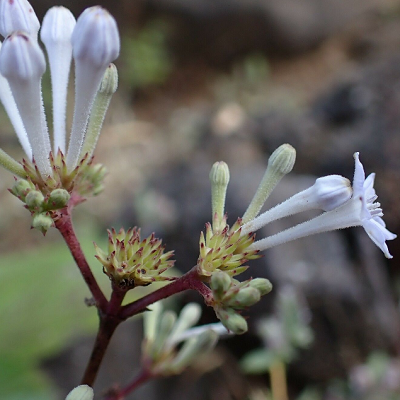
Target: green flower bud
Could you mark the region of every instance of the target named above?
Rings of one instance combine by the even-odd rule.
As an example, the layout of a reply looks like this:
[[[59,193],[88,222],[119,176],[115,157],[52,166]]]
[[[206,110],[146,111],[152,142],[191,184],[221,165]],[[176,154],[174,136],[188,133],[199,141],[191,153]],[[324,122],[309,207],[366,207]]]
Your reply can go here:
[[[221,300],[224,296],[231,286],[232,282],[231,277],[225,272],[218,270],[211,275],[211,281],[210,285],[216,300]]]
[[[23,201],[25,201],[25,198],[27,194],[30,190],[34,189],[34,186],[28,181],[24,179],[18,179],[14,184],[11,190],[12,193]]]
[[[155,360],[162,352],[164,348],[165,343],[171,333],[172,330],[176,321],[177,317],[175,313],[171,311],[167,311],[162,314],[161,318],[157,327],[156,333],[150,356]]]
[[[295,162],[296,152],[292,146],[288,144],[284,144],[279,147],[272,154],[269,159],[267,168],[263,178],[255,194],[242,219],[242,225],[254,219],[258,215],[266,200],[270,195],[273,190],[282,178],[292,170]]]
[[[252,279],[249,283],[249,286],[258,290],[259,291],[261,296],[263,296],[271,292],[273,287],[273,286],[269,280],[264,278],[254,278],[256,279]]]
[[[64,189],[54,189],[50,194],[48,201],[48,205],[50,209],[58,209],[62,208],[66,206],[70,198],[70,194]]]
[[[32,228],[38,229],[39,230],[45,235],[48,229],[53,225],[53,221],[51,217],[44,213],[39,213],[41,214],[37,214],[33,217],[32,224]]]
[[[228,165],[224,161],[214,163],[209,176],[211,183],[212,204],[212,208],[213,226],[216,231],[221,231],[225,227],[226,223],[224,216],[225,201],[227,188],[229,181],[230,177]]]
[[[295,162],[296,156],[296,151],[291,145],[287,144],[283,144],[276,149],[271,155],[268,162],[268,166],[272,168],[283,175],[287,174],[292,171]]]
[[[230,308],[220,308],[215,310],[218,317],[224,326],[230,331],[238,335],[243,334],[248,331],[248,326],[246,320],[238,313],[234,309]]]
[[[72,390],[67,396],[65,400],[93,400],[94,396],[94,393],[92,388],[87,385],[80,385]]]
[[[99,91],[101,93],[108,94],[106,95],[111,95],[115,93],[118,87],[118,72],[116,66],[112,63],[110,63],[104,74],[103,78],[100,84]]]
[[[25,202],[29,209],[33,210],[37,210],[42,208],[44,201],[44,197],[42,193],[36,190],[32,190],[26,195]]]
[[[253,305],[259,301],[261,297],[260,291],[258,289],[251,287],[247,287],[245,288],[239,290],[239,291],[227,304],[235,308],[239,308],[248,307]]]

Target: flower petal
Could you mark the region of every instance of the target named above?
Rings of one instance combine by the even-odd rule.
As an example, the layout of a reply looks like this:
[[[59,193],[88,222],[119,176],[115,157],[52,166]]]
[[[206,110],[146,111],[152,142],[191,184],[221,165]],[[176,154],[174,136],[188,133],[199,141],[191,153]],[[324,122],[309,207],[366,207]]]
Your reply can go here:
[[[389,252],[388,248],[385,241],[394,239],[398,236],[389,231],[385,228],[378,222],[374,219],[371,219],[363,221],[363,226],[365,230],[370,238],[382,251],[387,258],[392,258],[392,256]]]

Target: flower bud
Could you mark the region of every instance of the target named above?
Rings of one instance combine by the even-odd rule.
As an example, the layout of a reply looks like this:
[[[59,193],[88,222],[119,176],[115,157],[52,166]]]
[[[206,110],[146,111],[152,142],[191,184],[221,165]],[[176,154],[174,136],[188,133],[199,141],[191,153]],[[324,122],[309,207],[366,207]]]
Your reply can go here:
[[[80,385],[72,390],[67,396],[65,400],[93,400],[94,396],[94,394],[93,390],[90,386],[86,385]]]
[[[196,324],[199,320],[201,315],[201,306],[196,303],[189,303],[182,309],[171,333],[168,340],[169,344],[173,344],[179,341],[181,334],[189,328]]]
[[[85,60],[90,61],[95,67],[106,67],[118,57],[120,49],[120,40],[117,25],[115,20],[107,10],[99,6],[95,6],[86,9],[79,17],[75,28],[72,35],[73,54],[75,59]]]
[[[218,270],[211,275],[211,288],[213,291],[214,298],[217,300],[221,300],[224,296],[231,286],[232,282],[231,277],[225,272]]]
[[[163,352],[165,344],[173,328],[177,318],[175,313],[171,311],[167,311],[162,314],[156,329],[156,333],[155,338],[150,351],[150,358],[157,359],[159,355]]]
[[[111,95],[115,93],[118,87],[118,72],[116,66],[112,63],[111,62],[105,72],[99,88],[99,93],[108,94],[106,95]]]
[[[43,205],[44,199],[44,197],[42,193],[36,190],[31,190],[26,196],[25,202],[28,207],[30,210],[41,209]]]
[[[334,209],[340,206],[350,199],[352,195],[352,190],[351,183],[348,179],[343,177],[339,175],[330,175],[324,177],[318,178],[312,188],[313,190],[313,194],[315,197],[315,202],[319,208],[325,211],[329,211]]]
[[[42,213],[35,215],[32,221],[32,228],[38,229],[39,230],[45,235],[48,229],[52,226],[53,226],[53,221],[49,215]]]
[[[225,227],[226,223],[224,217],[224,213],[226,193],[230,177],[228,165],[224,161],[215,162],[210,172],[209,176],[211,183],[212,205],[212,215],[214,223],[214,230],[219,231]]]
[[[246,287],[244,288],[239,290],[239,292],[234,296],[233,296],[227,304],[235,308],[240,308],[249,307],[260,301],[261,295],[259,290],[253,287]]]
[[[259,291],[261,296],[263,296],[271,292],[273,287],[271,283],[268,279],[262,278],[254,278],[256,279],[252,279],[249,283],[249,286],[258,290]]]
[[[25,201],[26,196],[30,190],[34,189],[33,185],[31,183],[24,179],[18,179],[14,184],[11,190],[12,193],[23,201]]]
[[[246,320],[238,313],[234,309],[230,308],[219,308],[215,310],[218,318],[219,318],[224,326],[230,331],[238,335],[243,334],[248,331],[248,326]]]
[[[30,3],[26,0],[0,0],[0,33],[4,38],[16,31],[26,31],[34,37],[36,37],[40,27],[39,21]]]
[[[10,81],[11,80],[17,79],[21,81],[28,81],[32,79],[40,79],[46,70],[45,58],[42,51],[36,41],[35,42],[28,33],[21,31],[17,31],[7,37],[2,46],[0,56],[0,71],[2,75]]]
[[[271,155],[268,161],[268,166],[271,168],[284,175],[292,171],[295,162],[296,156],[296,151],[291,145],[287,144],[283,144],[276,149]]]
[[[269,159],[267,169],[255,194],[242,219],[242,223],[245,224],[254,219],[259,213],[265,202],[281,179],[292,170],[295,162],[296,152],[292,146],[288,144],[284,144],[279,147],[272,154]]]
[[[54,189],[50,194],[48,201],[48,203],[51,209],[59,209],[64,207],[67,205],[70,198],[70,194],[64,189]]]

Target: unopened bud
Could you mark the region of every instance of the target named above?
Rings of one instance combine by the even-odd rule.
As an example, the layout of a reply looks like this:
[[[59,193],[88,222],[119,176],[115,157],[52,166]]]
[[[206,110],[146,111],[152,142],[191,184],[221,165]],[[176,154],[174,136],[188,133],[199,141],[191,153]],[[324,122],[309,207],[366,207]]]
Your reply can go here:
[[[120,40],[117,25],[115,20],[107,10],[99,6],[95,6],[86,9],[79,17],[72,35],[73,54],[75,59],[87,60],[97,67],[106,67],[118,57],[120,49]]]
[[[26,196],[25,202],[29,209],[33,210],[38,209],[39,209],[43,206],[44,198],[43,194],[40,192],[36,190],[31,190]]]
[[[221,300],[226,293],[229,289],[231,287],[232,283],[231,277],[225,272],[217,270],[217,271],[212,274],[211,277],[211,281],[210,285],[216,300]]]
[[[209,176],[211,184],[212,206],[212,214],[214,225],[214,229],[218,231],[222,230],[225,226],[224,211],[225,205],[225,201],[227,189],[230,177],[228,165],[224,161],[215,162],[210,172]]]
[[[271,283],[268,279],[262,278],[254,278],[256,279],[252,279],[249,283],[249,286],[258,290],[259,291],[261,296],[263,296],[271,292],[273,287]]]
[[[348,179],[343,177],[339,175],[331,175],[319,178],[318,178],[312,188],[313,193],[315,197],[315,202],[319,208],[325,211],[329,211],[334,209],[340,206],[350,199],[352,195],[352,190],[351,183]]]
[[[67,205],[70,198],[70,194],[64,189],[54,189],[50,194],[49,198],[48,203],[51,209],[59,209],[64,207]]]
[[[263,178],[255,194],[242,219],[242,224],[245,224],[254,219],[258,215],[266,200],[270,195],[273,190],[282,178],[292,170],[295,162],[296,152],[292,146],[288,144],[283,144],[273,152],[269,159],[267,168]]]
[[[67,396],[65,400],[93,400],[94,396],[94,394],[93,390],[90,386],[86,385],[80,385],[72,390]]]
[[[23,201],[25,201],[26,196],[30,190],[34,188],[32,184],[26,180],[24,179],[18,179],[14,184],[11,190],[12,193]]]
[[[39,21],[30,3],[26,0],[0,0],[0,34],[4,37],[6,37],[13,32],[18,31],[23,31],[27,32],[33,36],[36,37],[40,27]]]
[[[228,302],[228,306],[229,305],[235,308],[240,308],[249,307],[260,301],[261,295],[259,290],[253,287],[245,287],[247,288],[240,289],[238,293]]]
[[[165,311],[162,315],[157,328],[156,334],[150,355],[153,359],[157,359],[157,358],[163,350],[166,342],[173,328],[176,321],[176,314],[171,311]]]
[[[3,76],[9,80],[17,79],[21,81],[28,81],[32,79],[40,79],[46,70],[46,66],[44,54],[37,43],[28,33],[21,31],[17,31],[7,37],[2,46],[0,56],[0,71]]]
[[[32,222],[32,228],[34,228],[39,230],[45,235],[48,229],[53,226],[53,221],[50,216],[42,213],[40,214],[36,214],[33,219]]]
[[[230,331],[238,335],[243,334],[248,330],[248,326],[246,320],[238,313],[234,309],[230,308],[220,308],[215,310],[218,317],[221,321],[224,326]]]
[[[118,72],[116,66],[112,63],[111,62],[105,72],[99,88],[99,92],[104,94],[111,95],[115,93],[118,87]]]
[[[296,156],[296,152],[294,148],[289,144],[283,144],[276,149],[271,155],[268,161],[268,166],[271,168],[284,175],[290,173],[292,170],[295,162]]]

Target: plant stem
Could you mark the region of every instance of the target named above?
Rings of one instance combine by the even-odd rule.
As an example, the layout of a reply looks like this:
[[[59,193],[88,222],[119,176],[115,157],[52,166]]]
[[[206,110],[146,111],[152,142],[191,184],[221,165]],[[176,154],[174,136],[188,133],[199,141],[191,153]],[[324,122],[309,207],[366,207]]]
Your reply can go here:
[[[70,207],[66,207],[59,211],[54,219],[55,226],[59,230],[65,241],[87,285],[95,301],[96,305],[99,310],[104,312],[106,310],[108,302],[92,273],[75,233],[72,222]]]
[[[281,361],[276,361],[270,369],[270,379],[272,396],[273,400],[289,400],[287,389],[286,372],[285,368],[285,364]]]
[[[138,387],[142,384],[153,378],[153,376],[149,370],[143,369],[125,388],[119,389],[114,389],[111,394],[108,395],[105,400],[123,400],[128,394],[132,392]]]
[[[212,296],[210,289],[201,281],[195,266],[187,273],[171,283],[147,295],[140,299],[121,308],[121,311],[119,317],[124,320],[141,312],[145,311],[148,306],[158,301],[180,292],[190,289],[197,290],[204,298],[207,305]]]

